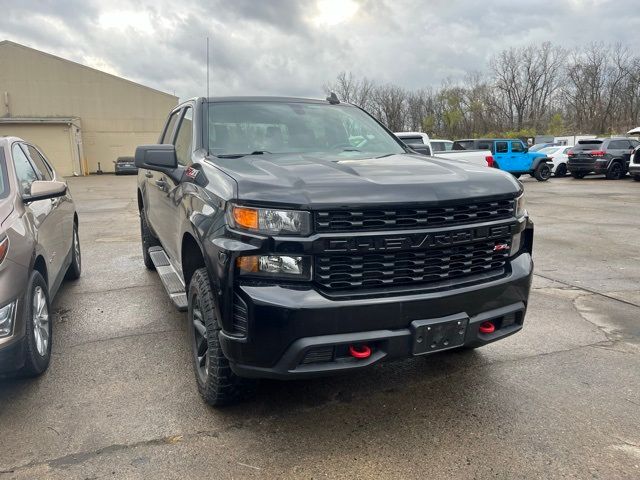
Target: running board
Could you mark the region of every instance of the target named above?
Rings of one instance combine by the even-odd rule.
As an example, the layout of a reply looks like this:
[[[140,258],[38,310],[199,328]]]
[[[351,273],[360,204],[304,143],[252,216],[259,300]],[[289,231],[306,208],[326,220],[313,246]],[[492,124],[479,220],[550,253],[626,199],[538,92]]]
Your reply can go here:
[[[173,303],[179,311],[186,311],[188,306],[187,298],[184,284],[180,277],[171,264],[164,250],[160,246],[155,246],[148,249],[149,254],[164,287]]]

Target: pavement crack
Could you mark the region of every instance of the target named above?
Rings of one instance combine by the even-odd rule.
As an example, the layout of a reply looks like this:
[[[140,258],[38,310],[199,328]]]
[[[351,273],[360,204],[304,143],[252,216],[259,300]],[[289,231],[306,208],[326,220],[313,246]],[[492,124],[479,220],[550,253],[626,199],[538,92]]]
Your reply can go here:
[[[182,332],[182,329],[170,329],[166,330],[162,330],[149,332],[141,332],[124,335],[110,337],[99,339],[91,340],[74,344],[68,346],[67,349],[71,349],[88,345],[95,344],[117,340],[154,335],[169,333],[175,333]],[[61,350],[63,351],[52,352],[52,354],[57,355],[65,354],[67,350]]]

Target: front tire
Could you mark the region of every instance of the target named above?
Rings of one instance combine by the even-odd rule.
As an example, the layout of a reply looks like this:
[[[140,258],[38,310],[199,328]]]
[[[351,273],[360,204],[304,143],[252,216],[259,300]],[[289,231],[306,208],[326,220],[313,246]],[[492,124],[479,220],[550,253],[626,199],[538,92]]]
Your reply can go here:
[[[78,232],[78,225],[74,222],[72,241],[72,260],[70,265],[66,273],[65,278],[68,280],[77,280],[81,275],[81,254],[79,237]]]
[[[556,167],[555,176],[558,177],[565,177],[567,174],[567,167],[565,163],[561,163]]]
[[[52,343],[52,322],[49,314],[50,310],[50,304],[47,285],[41,274],[37,271],[33,271],[30,277],[26,291],[23,315],[26,328],[24,353],[25,357],[23,366],[20,372],[23,376],[32,377],[40,375],[46,371],[50,363]]]
[[[545,162],[540,162],[534,171],[534,178],[539,181],[546,181],[550,178],[551,174],[551,169],[549,165]]]
[[[143,256],[143,260],[145,265],[147,269],[151,270],[155,270],[155,267],[149,253],[149,248],[156,246],[160,246],[159,240],[155,237],[149,228],[144,211],[144,207],[140,211],[140,217],[141,239]]]
[[[194,370],[199,392],[206,403],[212,406],[222,406],[236,403],[249,393],[251,384],[249,380],[238,377],[231,369],[229,363],[222,350],[219,339],[220,326],[216,314],[214,297],[206,268],[201,268],[194,273],[189,284],[188,299],[188,330],[191,341]]]

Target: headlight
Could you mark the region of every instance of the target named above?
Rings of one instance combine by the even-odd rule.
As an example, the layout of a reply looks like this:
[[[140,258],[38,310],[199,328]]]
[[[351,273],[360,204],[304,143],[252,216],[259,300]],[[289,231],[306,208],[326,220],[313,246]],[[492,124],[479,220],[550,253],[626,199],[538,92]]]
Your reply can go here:
[[[263,256],[247,256],[239,257],[236,262],[240,276],[250,276],[307,280],[311,280],[311,264],[310,257],[306,256],[261,255]]]
[[[9,336],[12,332],[13,324],[13,314],[15,302],[13,302],[1,308],[0,309],[0,338]]]
[[[301,211],[246,207],[233,205],[228,212],[228,221],[233,227],[271,235],[285,234],[300,235],[309,235],[311,225],[309,212]]]
[[[516,199],[516,204],[515,211],[516,217],[521,217],[525,215],[526,214],[525,203],[525,194],[523,193],[518,197]]]

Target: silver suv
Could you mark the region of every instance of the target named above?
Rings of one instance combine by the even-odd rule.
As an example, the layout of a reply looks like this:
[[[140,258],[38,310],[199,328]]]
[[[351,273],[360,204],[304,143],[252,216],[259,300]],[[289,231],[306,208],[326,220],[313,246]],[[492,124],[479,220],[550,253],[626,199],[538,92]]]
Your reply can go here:
[[[52,341],[52,328],[50,303],[65,277],[69,279],[77,279],[81,272],[81,259],[78,232],[78,219],[73,201],[64,181],[55,171],[39,149],[17,137],[0,137],[0,373],[17,372],[27,376],[39,375],[47,369],[50,361]]]

